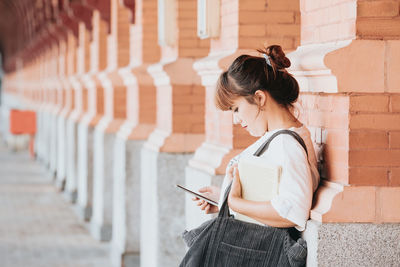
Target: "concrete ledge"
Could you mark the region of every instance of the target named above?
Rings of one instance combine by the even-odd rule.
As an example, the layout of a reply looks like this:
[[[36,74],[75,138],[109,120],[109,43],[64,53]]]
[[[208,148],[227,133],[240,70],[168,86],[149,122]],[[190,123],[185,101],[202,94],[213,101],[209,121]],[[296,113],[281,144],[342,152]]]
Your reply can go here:
[[[322,223],[312,220],[308,220],[306,229],[303,233],[303,236],[307,242],[308,249],[307,266],[309,267],[320,266],[318,267],[327,266],[398,266],[400,261],[400,224],[378,224],[356,223]]]

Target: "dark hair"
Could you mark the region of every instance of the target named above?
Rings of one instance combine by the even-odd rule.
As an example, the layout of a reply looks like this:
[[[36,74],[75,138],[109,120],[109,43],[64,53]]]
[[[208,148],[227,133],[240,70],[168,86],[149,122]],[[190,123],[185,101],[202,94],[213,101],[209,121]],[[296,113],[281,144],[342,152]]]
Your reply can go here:
[[[257,90],[267,91],[276,102],[287,108],[293,107],[293,103],[297,100],[299,93],[299,87],[297,81],[285,70],[291,65],[290,61],[282,50],[281,46],[277,45],[271,45],[265,49],[257,51],[269,57],[271,66],[267,62],[264,56],[260,57],[247,55],[242,55],[236,58],[227,70],[221,74],[217,83],[215,95],[215,103],[218,108],[222,110],[227,110],[231,108],[235,99],[242,95],[251,104],[259,104],[255,102],[254,95]]]

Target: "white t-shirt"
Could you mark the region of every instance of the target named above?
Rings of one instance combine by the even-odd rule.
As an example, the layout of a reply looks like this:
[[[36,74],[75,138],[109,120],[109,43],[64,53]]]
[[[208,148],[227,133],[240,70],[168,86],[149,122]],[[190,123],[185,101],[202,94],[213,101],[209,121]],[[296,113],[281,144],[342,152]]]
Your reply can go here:
[[[282,171],[280,181],[278,195],[271,200],[271,205],[278,213],[282,217],[294,223],[297,230],[303,231],[311,209],[313,194],[318,186],[320,178],[318,173],[316,157],[309,131],[304,125],[298,128],[293,127],[288,129],[299,134],[305,142],[308,153],[308,158],[304,149],[300,144],[293,136],[286,134],[280,134],[273,139],[268,148],[260,157],[267,163],[282,167]],[[281,129],[277,129],[272,131],[267,132],[255,142],[231,160],[226,170],[241,157],[253,154],[272,134]],[[221,190],[219,209],[221,207],[225,190],[229,183],[226,175]],[[231,210],[231,215],[236,213]]]

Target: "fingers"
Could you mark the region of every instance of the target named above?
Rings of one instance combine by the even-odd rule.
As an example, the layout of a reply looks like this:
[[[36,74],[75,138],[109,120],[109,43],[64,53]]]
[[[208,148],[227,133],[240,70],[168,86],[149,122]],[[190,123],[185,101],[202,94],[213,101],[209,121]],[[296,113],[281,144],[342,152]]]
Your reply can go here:
[[[203,201],[202,202],[201,206],[200,204],[200,209],[203,210],[205,209],[208,204],[207,202]]]
[[[205,208],[205,213],[208,214],[210,210],[211,206],[212,205],[207,205]]]
[[[206,213],[204,214],[209,214],[213,213],[218,212],[218,208],[214,206],[203,200],[200,200],[195,204],[200,207],[200,209],[204,211]]]
[[[203,200],[199,200],[201,201],[198,201],[197,206],[200,206],[201,211],[202,210],[204,210],[208,207],[206,206],[210,206],[210,204]],[[208,208],[209,210],[209,207]]]
[[[204,187],[203,187],[198,190],[198,191],[202,193],[209,192],[211,191],[211,188],[208,186]]]

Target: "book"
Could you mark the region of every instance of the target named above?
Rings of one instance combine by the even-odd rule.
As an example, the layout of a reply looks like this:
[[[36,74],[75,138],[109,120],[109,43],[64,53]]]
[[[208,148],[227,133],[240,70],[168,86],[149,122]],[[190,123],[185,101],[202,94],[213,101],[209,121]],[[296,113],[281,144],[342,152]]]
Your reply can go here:
[[[265,159],[252,155],[248,157],[241,157],[238,163],[238,168],[242,190],[242,197],[247,200],[256,201],[268,201],[278,194],[280,178],[282,170],[281,166],[266,164]],[[257,224],[264,225],[264,224],[242,214],[238,213],[235,216],[236,219]]]

